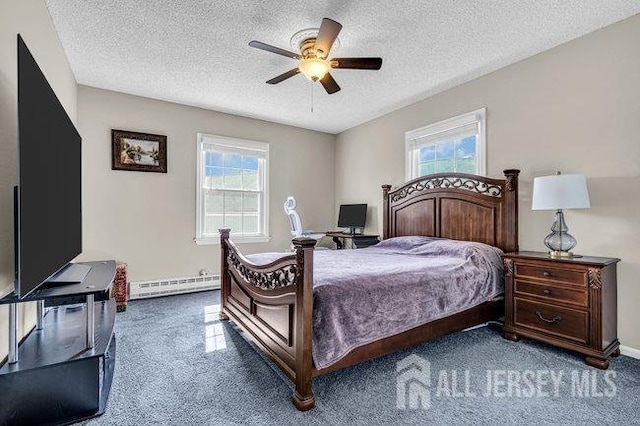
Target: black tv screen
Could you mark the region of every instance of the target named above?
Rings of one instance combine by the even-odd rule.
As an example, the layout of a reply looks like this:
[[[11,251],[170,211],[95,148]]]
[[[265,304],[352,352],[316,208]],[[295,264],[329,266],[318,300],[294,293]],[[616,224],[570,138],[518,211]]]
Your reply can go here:
[[[338,227],[360,228],[364,228],[366,219],[367,204],[344,204],[340,206],[338,222]]]
[[[81,137],[22,39],[18,35],[18,121],[19,143],[19,181],[16,199],[16,278],[15,291],[18,297],[24,297],[82,252],[81,173]]]

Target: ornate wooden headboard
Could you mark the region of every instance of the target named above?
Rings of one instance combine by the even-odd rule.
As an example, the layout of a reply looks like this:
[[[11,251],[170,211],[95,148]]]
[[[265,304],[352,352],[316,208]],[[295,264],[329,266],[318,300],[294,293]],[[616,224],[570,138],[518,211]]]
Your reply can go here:
[[[505,252],[518,251],[518,180],[519,170],[512,169],[504,171],[505,179],[495,179],[468,174],[456,173],[443,173],[424,176],[410,181],[393,191],[390,185],[383,185],[383,239],[397,236],[422,235],[481,242],[500,248]]]

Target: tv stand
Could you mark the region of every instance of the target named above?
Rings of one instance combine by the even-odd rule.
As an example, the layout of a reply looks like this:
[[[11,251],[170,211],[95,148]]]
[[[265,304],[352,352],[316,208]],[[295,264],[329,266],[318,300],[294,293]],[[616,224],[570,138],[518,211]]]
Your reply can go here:
[[[68,263],[55,274],[49,278],[46,282],[47,285],[58,285],[82,283],[91,269],[91,266],[81,263]]]
[[[62,286],[46,283],[21,300],[13,293],[0,300],[0,304],[10,304],[9,354],[5,362],[0,364],[0,391],[3,401],[0,405],[0,424],[68,424],[104,413],[112,380],[115,361],[116,339],[113,331],[115,320],[115,300],[108,297],[115,274],[115,261],[83,263],[91,268],[83,282]],[[18,320],[17,309],[19,302],[37,302],[38,312],[36,328],[29,333],[18,346],[17,338]],[[67,304],[71,299],[76,304],[80,299],[84,304],[82,309],[68,310],[57,307]],[[43,316],[45,306],[56,306]]]

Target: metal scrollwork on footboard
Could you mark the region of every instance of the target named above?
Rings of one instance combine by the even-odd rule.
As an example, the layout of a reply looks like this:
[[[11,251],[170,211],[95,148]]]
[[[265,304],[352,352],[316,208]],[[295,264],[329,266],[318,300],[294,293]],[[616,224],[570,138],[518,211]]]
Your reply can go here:
[[[265,290],[271,290],[283,287],[290,286],[295,284],[296,274],[297,269],[295,264],[288,264],[271,271],[257,271],[252,269],[243,263],[237,256],[233,250],[229,250],[228,257],[229,262],[242,278],[255,287]]]
[[[392,196],[391,200],[395,202],[404,198],[416,191],[421,191],[439,188],[452,189],[463,189],[482,194],[488,195],[494,197],[502,197],[503,188],[499,185],[493,184],[466,177],[435,177],[419,181],[407,186]]]

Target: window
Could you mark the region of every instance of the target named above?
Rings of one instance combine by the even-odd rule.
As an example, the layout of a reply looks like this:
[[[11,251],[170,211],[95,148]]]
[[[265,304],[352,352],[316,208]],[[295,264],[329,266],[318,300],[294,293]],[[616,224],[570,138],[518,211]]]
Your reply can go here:
[[[268,225],[268,176],[269,144],[204,134],[198,134],[197,212],[196,243],[201,244],[219,243],[219,228],[230,228],[235,241],[254,242],[263,242],[269,240]]]
[[[458,172],[482,175],[486,174],[485,153],[485,122],[486,108],[478,110],[407,132],[405,136],[406,148],[406,176],[407,180],[428,174],[446,172]]]

